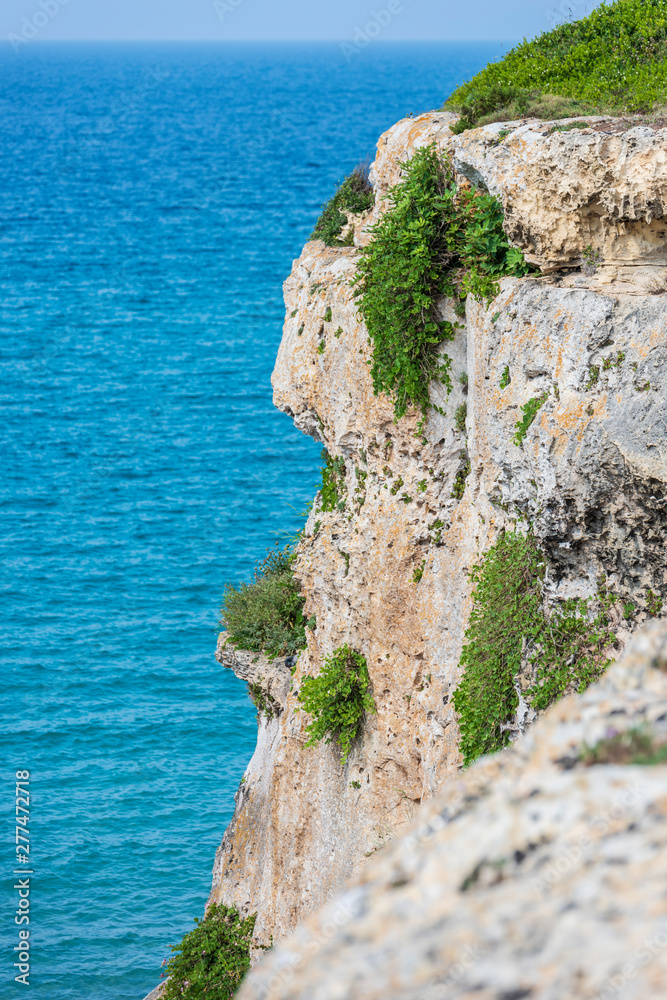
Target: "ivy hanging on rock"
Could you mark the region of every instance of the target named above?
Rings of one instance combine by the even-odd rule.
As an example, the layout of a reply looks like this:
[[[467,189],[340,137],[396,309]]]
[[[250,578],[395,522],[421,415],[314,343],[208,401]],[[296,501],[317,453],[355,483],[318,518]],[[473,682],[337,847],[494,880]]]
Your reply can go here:
[[[503,230],[503,212],[496,198],[473,189],[457,189],[450,160],[432,145],[418,150],[409,162],[401,164],[404,179],[387,194],[391,207],[373,229],[371,242],[361,250],[354,285],[359,311],[366,324],[373,350],[370,362],[374,393],[384,392],[393,397],[395,418],[402,417],[412,405],[421,411],[424,420],[431,405],[428,385],[434,379],[451,391],[451,359],[440,349],[443,342],[454,339],[457,324],[441,318],[440,300],[447,295],[458,302],[468,294],[489,302],[498,292],[497,279],[503,275],[525,275],[530,269],[519,250],[510,246]]]

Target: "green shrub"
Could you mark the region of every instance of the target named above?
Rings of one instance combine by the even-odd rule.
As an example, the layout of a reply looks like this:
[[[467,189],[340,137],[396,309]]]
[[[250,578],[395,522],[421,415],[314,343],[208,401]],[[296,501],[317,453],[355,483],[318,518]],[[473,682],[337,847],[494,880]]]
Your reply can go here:
[[[342,457],[334,458],[323,448],[321,456],[325,463],[322,469],[322,484],[320,488],[321,500],[321,510],[325,512],[337,510],[341,511],[345,509],[345,499],[347,492],[345,477],[345,463]]]
[[[360,250],[357,275],[354,281],[355,294],[373,346],[371,372],[375,394],[385,392],[394,397],[394,413],[398,420],[411,405],[420,409],[424,418],[430,406],[429,383],[434,379],[451,391],[450,357],[440,354],[440,344],[454,337],[457,325],[439,318],[438,299],[444,296],[459,298],[471,292],[478,299],[490,300],[498,291],[497,278],[505,274],[523,275],[530,270],[520,251],[510,247],[503,229],[503,214],[499,202],[490,195],[468,190],[457,191],[451,163],[432,146],[417,150],[409,162],[402,164],[403,180],[389,191],[390,208],[373,230],[371,242]]]
[[[292,570],[295,553],[288,545],[285,549],[272,551],[255,571],[253,582],[249,584],[244,583],[237,587],[229,583],[225,588],[221,613],[221,623],[237,648],[263,653],[271,657],[293,654],[306,647],[304,618],[303,613],[304,599],[301,595]]]
[[[321,239],[329,246],[353,245],[352,235],[346,240],[339,239],[342,228],[347,224],[347,212],[359,214],[372,208],[374,203],[374,193],[368,177],[368,169],[365,164],[361,164],[344,180],[333,197],[322,210],[311,239]]]
[[[472,610],[460,662],[465,672],[453,696],[453,705],[458,715],[461,735],[460,749],[467,765],[479,756],[501,748],[509,743],[509,734],[502,727],[512,719],[519,704],[513,681],[520,669],[523,640],[538,637],[542,625],[540,584],[545,569],[543,557],[533,537],[505,532],[487,553],[482,562],[471,569],[471,577],[475,585]]]
[[[479,756],[503,748],[509,741],[507,726],[513,719],[519,703],[515,684],[524,656],[535,681],[523,694],[536,711],[543,710],[570,691],[582,691],[600,676],[610,661],[604,653],[615,640],[609,628],[609,609],[614,600],[602,584],[596,598],[564,600],[546,614],[543,606],[542,583],[546,568],[546,560],[533,535],[504,532],[470,573],[474,583],[473,606],[461,658],[464,675],[453,696],[453,704],[459,716],[461,748],[465,763],[469,764]],[[592,604],[597,604],[597,613],[592,617]]]
[[[312,721],[307,728],[309,739],[305,745],[310,746],[323,739],[327,743],[338,742],[342,752],[342,764],[347,760],[353,740],[359,735],[365,713],[375,713],[375,706],[370,690],[370,679],[365,658],[346,644],[336,649],[326,660],[318,677],[304,677],[298,697],[305,711],[312,715]]]
[[[179,945],[171,947],[173,954],[165,969],[169,978],[164,987],[164,1000],[229,1000],[234,997],[250,965],[250,948],[257,914],[243,918],[235,907],[229,907],[213,903],[202,921],[195,918],[196,928],[186,934]]]
[[[585,18],[561,25],[529,42],[524,40],[497,63],[492,63],[453,93],[444,106],[449,110],[460,111],[463,116],[455,132],[491,121],[512,120],[523,117],[554,118],[572,117],[602,112],[647,111],[667,99],[667,0],[618,0],[614,3],[601,5]]]

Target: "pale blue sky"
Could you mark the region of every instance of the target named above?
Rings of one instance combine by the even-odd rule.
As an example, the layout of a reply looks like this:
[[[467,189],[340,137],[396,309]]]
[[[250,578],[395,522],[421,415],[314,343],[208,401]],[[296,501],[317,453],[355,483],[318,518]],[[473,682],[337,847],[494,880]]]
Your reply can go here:
[[[515,39],[532,36],[567,18],[569,9],[578,18],[595,6],[594,0],[517,0],[472,0],[445,2],[437,0],[265,0],[2,0],[0,12],[0,40],[13,34],[45,41],[69,39],[142,40],[303,40],[312,39],[351,40],[370,24],[369,35],[385,40],[410,40]]]

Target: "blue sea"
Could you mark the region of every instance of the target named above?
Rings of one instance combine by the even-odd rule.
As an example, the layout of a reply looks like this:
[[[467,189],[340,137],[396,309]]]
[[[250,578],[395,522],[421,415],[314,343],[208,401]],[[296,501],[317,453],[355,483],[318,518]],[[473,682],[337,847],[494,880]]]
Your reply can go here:
[[[0,52],[0,512],[0,621],[3,655],[1,842],[4,846],[1,997],[24,996],[25,986],[16,982],[15,771],[30,771],[30,995],[51,1000],[139,1000],[159,981],[161,962],[203,911],[214,855],[233,810],[233,795],[255,743],[255,713],[242,684],[214,661],[219,605],[225,582],[246,580],[267,548],[294,535],[318,481],[319,448],[272,407],[270,377],[283,321],[281,285],[337,182],[372,152],[379,134],[401,117],[439,106],[452,88],[500,54],[500,44],[372,45],[350,60],[334,45],[39,45]]]

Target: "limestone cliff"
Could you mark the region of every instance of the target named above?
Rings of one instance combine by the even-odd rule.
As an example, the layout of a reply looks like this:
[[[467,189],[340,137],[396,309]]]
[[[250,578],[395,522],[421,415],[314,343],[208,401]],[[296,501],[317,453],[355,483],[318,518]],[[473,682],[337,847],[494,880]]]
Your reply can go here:
[[[216,858],[211,899],[258,911],[257,940],[281,939],[367,865],[371,857],[410,823],[420,805],[440,793],[461,768],[456,720],[451,705],[471,597],[469,571],[503,528],[529,518],[550,560],[545,590],[554,597],[593,595],[603,574],[619,597],[635,605],[630,620],[615,618],[618,648],[645,616],[647,590],[663,594],[667,585],[667,399],[667,170],[667,130],[600,118],[584,130],[554,131],[564,123],[527,122],[496,124],[453,136],[449,114],[433,113],[400,122],[380,139],[371,177],[377,196],[370,216],[350,219],[355,246],[332,249],[317,241],[307,244],[285,284],[286,322],[273,378],[275,404],[345,464],[345,509],[323,512],[315,502],[295,569],[316,625],[291,679],[283,665],[220,650],[221,663],[268,689],[273,708],[260,718],[257,750],[245,774],[232,820]],[[436,385],[431,394],[444,413],[430,413],[424,440],[415,434],[418,414],[394,422],[392,401],[374,396],[367,364],[371,349],[350,288],[357,250],[385,208],[384,195],[416,148],[433,142],[450,153],[460,184],[474,183],[496,195],[504,207],[507,233],[541,272],[523,279],[505,278],[489,308],[468,297],[464,327],[447,347],[454,377],[451,395]],[[368,661],[377,714],[369,718],[344,768],[336,746],[304,747],[306,719],[296,699],[304,675],[317,673],[325,655],[347,641]],[[520,447],[512,441],[521,406],[539,396],[545,400]],[[323,992],[317,996],[390,996],[381,992]],[[456,320],[451,301],[441,301],[442,318]],[[467,403],[465,429],[456,426],[455,412]]]
[[[636,766],[617,753],[586,763],[586,749],[604,740],[617,752],[637,727],[663,744],[667,741],[667,625],[654,622],[634,640],[625,657],[584,694],[560,701],[512,748],[477,762],[426,806],[407,834],[370,862],[362,876],[303,925],[250,975],[239,994],[239,1000],[564,1000],[662,1000],[667,992],[667,766]]]

